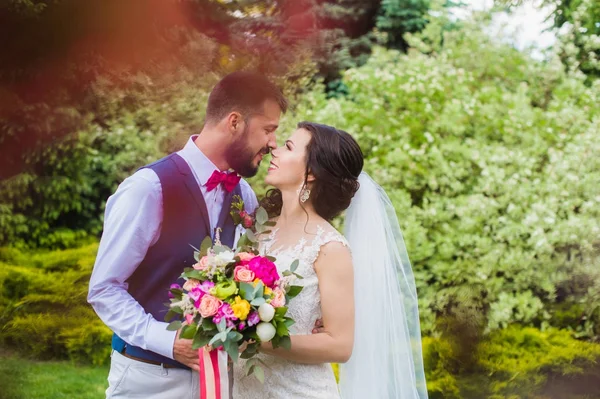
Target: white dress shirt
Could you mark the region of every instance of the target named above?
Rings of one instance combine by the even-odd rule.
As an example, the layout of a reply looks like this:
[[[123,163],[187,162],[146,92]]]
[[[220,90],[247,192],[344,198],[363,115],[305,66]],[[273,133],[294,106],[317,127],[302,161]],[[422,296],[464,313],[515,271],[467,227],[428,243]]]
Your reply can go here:
[[[163,212],[162,205],[162,191],[159,178],[153,170],[146,168],[136,172],[121,183],[115,193],[108,199],[105,212],[104,229],[89,286],[88,301],[105,324],[127,343],[154,352],[172,359],[176,332],[166,330],[168,323],[156,320],[151,314],[146,313],[140,304],[127,292],[128,286],[126,281],[134,272],[146,255],[149,248],[157,242],[160,236]],[[199,185],[207,207],[212,232],[217,227],[225,192],[221,185],[209,192],[206,188],[206,182],[217,168],[198,148],[194,142],[196,136],[192,136],[183,149],[177,152],[187,163]],[[258,204],[256,195],[245,180],[240,180],[240,187],[247,212],[253,212]]]

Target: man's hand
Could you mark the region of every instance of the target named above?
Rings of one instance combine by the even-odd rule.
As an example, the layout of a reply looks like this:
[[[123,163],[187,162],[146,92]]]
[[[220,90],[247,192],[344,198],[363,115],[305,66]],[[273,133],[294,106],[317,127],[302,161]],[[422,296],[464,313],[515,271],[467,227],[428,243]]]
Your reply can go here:
[[[174,361],[175,360],[191,368],[191,369],[199,372],[199,357],[198,350],[192,349],[192,340],[188,339],[181,339],[179,338],[181,331],[180,329],[177,333],[174,343],[173,348]]]
[[[322,319],[317,319],[315,323],[315,326],[312,331],[313,334],[323,333],[327,331],[325,330]]]

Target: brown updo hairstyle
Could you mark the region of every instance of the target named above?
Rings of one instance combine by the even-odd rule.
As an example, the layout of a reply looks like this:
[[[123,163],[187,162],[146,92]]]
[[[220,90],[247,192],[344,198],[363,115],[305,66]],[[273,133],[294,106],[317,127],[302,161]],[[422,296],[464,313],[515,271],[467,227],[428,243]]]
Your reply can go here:
[[[311,122],[300,122],[297,127],[311,132],[311,138],[307,147],[307,162],[305,174],[304,187],[306,187],[309,173],[315,177],[310,190],[310,199],[317,214],[327,221],[331,220],[349,207],[351,200],[359,188],[358,177],[362,170],[364,161],[362,151],[358,144],[350,134],[330,126]],[[282,195],[278,189],[270,189],[260,204],[266,209],[270,217],[279,216],[282,206]]]

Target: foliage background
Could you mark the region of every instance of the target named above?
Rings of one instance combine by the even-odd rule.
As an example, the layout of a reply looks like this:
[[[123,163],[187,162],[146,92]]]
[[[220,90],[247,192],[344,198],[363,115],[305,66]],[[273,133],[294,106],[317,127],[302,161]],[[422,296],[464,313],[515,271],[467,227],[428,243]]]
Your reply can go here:
[[[313,120],[345,129],[356,137],[368,158],[365,168],[386,190],[395,205],[415,271],[419,295],[428,388],[432,398],[566,398],[600,397],[600,344],[600,185],[600,85],[597,58],[600,42],[594,1],[557,2],[553,19],[564,32],[548,58],[539,61],[484,33],[490,14],[480,14],[467,21],[453,20],[447,11],[453,4],[439,1],[385,0],[370,3],[350,0],[288,2],[150,1],[143,7],[121,7],[110,1],[82,7],[71,1],[14,0],[0,6],[1,33],[18,37],[2,55],[0,71],[0,142],[4,155],[0,177],[0,341],[17,359],[67,359],[104,368],[108,360],[111,334],[86,303],[87,285],[95,257],[105,201],[123,179],[143,165],[181,147],[189,135],[201,129],[208,90],[224,73],[241,68],[266,72],[282,86],[294,104],[278,134],[284,139],[300,120]],[[259,195],[264,192],[264,170],[251,183]],[[36,397],[16,387],[11,397]],[[7,364],[21,366],[12,356]]]

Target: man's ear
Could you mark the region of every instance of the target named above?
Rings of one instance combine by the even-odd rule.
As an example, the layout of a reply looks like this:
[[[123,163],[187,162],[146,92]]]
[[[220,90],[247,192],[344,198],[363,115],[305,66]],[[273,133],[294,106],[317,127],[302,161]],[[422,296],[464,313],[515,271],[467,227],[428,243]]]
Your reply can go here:
[[[243,123],[244,125],[244,121],[240,113],[234,111],[229,114],[226,119],[226,124],[228,129],[230,133],[235,134],[236,134],[244,128]]]

